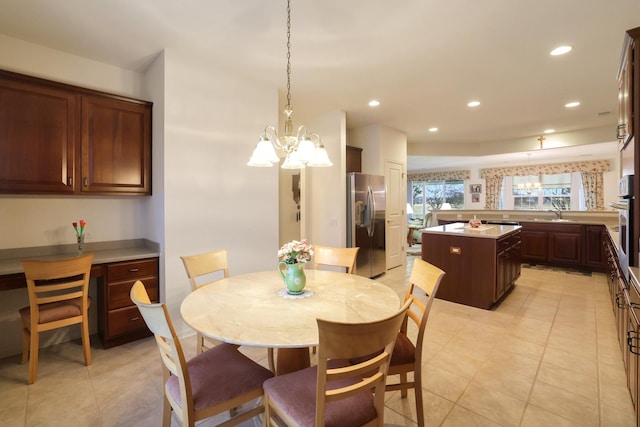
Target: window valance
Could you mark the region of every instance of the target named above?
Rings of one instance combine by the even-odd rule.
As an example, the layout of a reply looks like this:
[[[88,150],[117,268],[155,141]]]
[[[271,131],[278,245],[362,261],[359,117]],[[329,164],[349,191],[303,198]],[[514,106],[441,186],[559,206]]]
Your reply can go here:
[[[438,181],[455,180],[457,179],[462,180],[466,180],[470,179],[470,170],[459,170],[457,171],[446,171],[428,172],[422,173],[408,174],[408,181]]]
[[[592,173],[599,172],[607,172],[611,170],[611,164],[610,160],[595,160],[595,161],[560,163],[532,165],[526,165],[498,168],[489,168],[480,170],[480,174],[481,178],[499,177],[508,176],[519,176],[556,174],[576,172],[588,172]]]

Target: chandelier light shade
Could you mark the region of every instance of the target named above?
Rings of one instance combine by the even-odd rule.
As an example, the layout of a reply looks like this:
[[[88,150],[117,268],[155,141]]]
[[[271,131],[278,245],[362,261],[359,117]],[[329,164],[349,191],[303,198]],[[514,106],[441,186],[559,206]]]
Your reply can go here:
[[[280,162],[278,151],[284,154],[285,159],[280,168],[287,169],[302,169],[306,166],[315,167],[328,167],[333,165],[318,134],[307,132],[306,128],[301,125],[294,131],[292,115],[290,87],[291,77],[290,51],[291,25],[291,15],[290,0],[287,0],[287,104],[284,111],[285,118],[284,129],[284,134],[280,136],[274,126],[268,124],[260,137],[247,165],[255,167],[269,167]]]
[[[537,191],[541,189],[541,184],[539,180],[530,180],[531,175],[527,175],[527,182],[518,184],[518,189],[523,190],[529,195],[535,190]],[[531,153],[528,153],[528,174],[530,171],[530,161]]]

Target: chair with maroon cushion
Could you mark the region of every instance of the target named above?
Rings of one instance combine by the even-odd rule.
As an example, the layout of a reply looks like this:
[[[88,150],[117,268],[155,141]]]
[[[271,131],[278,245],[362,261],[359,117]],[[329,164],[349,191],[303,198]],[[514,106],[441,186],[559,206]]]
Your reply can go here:
[[[137,280],[131,289],[130,297],[139,309],[149,329],[154,333],[163,364],[164,401],[163,408],[163,427],[171,426],[171,411],[174,411],[184,426],[194,426],[195,422],[227,411],[233,414],[232,418],[225,421],[225,425],[235,425],[259,415],[264,411],[264,407],[258,400],[263,394],[263,382],[274,375],[271,372],[239,352],[237,347],[223,343],[201,353],[186,362],[180,342],[175,331],[165,304],[151,303],[143,283]],[[236,409],[256,399],[255,405],[241,411]]]
[[[86,366],[91,364],[91,356],[88,319],[88,310],[90,303],[88,295],[88,289],[91,267],[94,255],[91,253],[86,255],[69,259],[53,260],[21,260],[26,278],[30,305],[19,310],[22,326],[23,346],[22,363],[29,361],[28,383],[32,385],[36,381],[39,346],[39,336],[41,332],[80,323],[85,362]]]
[[[418,258],[414,262],[404,301],[410,304],[407,314],[397,338],[390,363],[386,389],[388,391],[401,390],[401,397],[406,398],[408,389],[413,388],[415,393],[417,417],[419,426],[424,426],[424,413],[422,395],[422,358],[426,325],[433,301],[445,272],[429,263]],[[408,331],[409,318],[417,329],[415,333],[415,341],[410,340]],[[399,381],[395,383],[389,383],[391,376],[399,375]],[[408,381],[408,374],[413,371],[414,381]]]
[[[318,319],[319,339],[317,366],[272,378],[264,382],[265,398],[265,412],[262,426],[275,425],[282,421],[289,426],[319,427],[328,426],[382,426],[384,418],[384,396],[386,376],[394,344],[409,304],[405,304],[396,314],[384,320],[367,323],[350,324],[334,322]],[[366,360],[354,365],[349,364],[348,359],[367,356]]]

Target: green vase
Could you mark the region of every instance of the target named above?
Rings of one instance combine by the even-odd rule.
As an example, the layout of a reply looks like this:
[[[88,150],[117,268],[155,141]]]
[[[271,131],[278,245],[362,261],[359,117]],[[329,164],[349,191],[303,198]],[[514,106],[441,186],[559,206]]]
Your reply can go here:
[[[302,263],[288,264],[281,260],[278,264],[278,269],[282,277],[289,294],[296,295],[302,294],[306,283],[306,278]]]

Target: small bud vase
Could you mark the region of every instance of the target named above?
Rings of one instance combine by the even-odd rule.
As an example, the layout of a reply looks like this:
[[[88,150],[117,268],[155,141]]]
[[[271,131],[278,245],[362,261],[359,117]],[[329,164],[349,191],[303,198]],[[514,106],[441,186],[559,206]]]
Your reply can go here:
[[[78,255],[83,255],[84,251],[84,235],[80,235],[82,236],[77,236],[77,245]]]
[[[292,295],[299,295],[303,293],[306,282],[306,278],[303,267],[304,264],[299,263],[288,264],[281,260],[278,264],[278,269],[287,289],[287,292]]]

